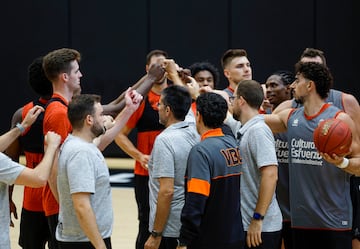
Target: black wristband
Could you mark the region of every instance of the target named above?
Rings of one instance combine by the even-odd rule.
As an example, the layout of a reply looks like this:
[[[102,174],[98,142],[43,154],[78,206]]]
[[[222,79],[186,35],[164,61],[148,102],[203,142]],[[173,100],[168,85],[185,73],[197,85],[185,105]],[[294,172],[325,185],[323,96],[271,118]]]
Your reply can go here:
[[[151,236],[155,238],[160,237],[162,236],[162,232],[158,232],[154,230],[151,231]]]

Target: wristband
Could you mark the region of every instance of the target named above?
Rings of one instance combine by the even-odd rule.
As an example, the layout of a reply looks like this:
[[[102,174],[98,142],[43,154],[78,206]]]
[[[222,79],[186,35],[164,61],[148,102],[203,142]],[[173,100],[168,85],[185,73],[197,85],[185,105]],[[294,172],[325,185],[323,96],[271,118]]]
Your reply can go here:
[[[349,166],[349,159],[348,159],[344,157],[342,162],[339,164],[335,166],[339,167],[337,168],[344,169]]]
[[[152,230],[151,232],[151,236],[155,238],[160,237],[162,236],[162,232],[157,232],[156,230]]]
[[[24,126],[19,123],[18,124],[17,122],[16,127],[20,130],[21,134],[25,132],[25,128],[23,127]]]

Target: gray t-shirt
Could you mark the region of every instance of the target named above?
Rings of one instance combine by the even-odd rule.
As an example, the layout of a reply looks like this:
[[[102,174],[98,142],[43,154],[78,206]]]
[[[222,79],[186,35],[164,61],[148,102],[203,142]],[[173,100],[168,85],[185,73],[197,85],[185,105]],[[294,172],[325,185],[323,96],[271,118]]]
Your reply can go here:
[[[184,189],[184,179],[187,161],[190,150],[194,145],[200,141],[200,137],[196,130],[194,123],[183,121],[168,127],[161,133],[156,138],[149,162],[149,196],[150,208],[149,231],[152,231],[155,217],[157,200],[159,189],[159,178],[164,177],[174,178],[174,193],[170,208],[170,212],[167,223],[163,231],[163,236],[177,238],[180,233],[181,222],[180,221],[181,211],[185,202]]]
[[[243,158],[243,172],[240,189],[241,195],[241,208],[244,230],[247,231],[253,215],[256,205],[258,199],[258,195],[261,177],[260,172],[260,167],[271,165],[278,165],[275,149],[275,146],[273,134],[270,129],[265,123],[262,115],[257,115],[244,124],[235,135],[238,139],[240,152]],[[281,230],[282,226],[282,214],[276,199],[276,194],[274,194],[263,221],[262,232],[272,232]],[[237,122],[227,120],[227,124],[230,125],[233,131],[239,126],[239,122]]]
[[[91,193],[90,199],[92,208],[95,214],[98,228],[103,238],[109,238],[112,232],[113,218],[111,191],[109,176],[109,171],[103,155],[95,144],[87,142],[77,137],[70,134],[64,142],[61,148],[58,166],[58,175],[57,180],[59,195],[59,220],[56,231],[56,238],[60,241],[74,242],[77,241],[89,241],[80,226],[77,219],[72,201],[71,194],[82,192]]]
[[[9,230],[10,225],[9,202],[9,197],[8,186],[14,184],[15,181],[20,174],[25,168],[24,166],[17,163],[13,161],[3,153],[0,153],[0,249],[10,249],[10,245]]]

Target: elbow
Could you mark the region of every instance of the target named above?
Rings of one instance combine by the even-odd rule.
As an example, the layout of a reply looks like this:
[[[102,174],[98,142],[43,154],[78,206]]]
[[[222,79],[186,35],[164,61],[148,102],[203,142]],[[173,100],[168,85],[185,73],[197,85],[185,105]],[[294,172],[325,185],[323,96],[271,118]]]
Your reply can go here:
[[[40,188],[41,187],[45,186],[48,182],[49,178],[47,177],[41,176],[39,176],[38,180]]]
[[[121,133],[118,133],[114,140],[117,145],[117,146],[121,148],[123,145],[124,138],[125,139],[128,137],[124,137],[126,136],[120,132]]]
[[[277,171],[273,173],[269,175],[269,176],[275,184],[277,184],[278,178],[278,172]]]
[[[262,171],[261,176],[262,174],[262,178],[263,177],[276,184],[278,180],[278,166],[276,165],[268,165],[270,166],[266,166],[264,171]]]
[[[48,179],[44,177],[40,176],[38,176],[36,180],[34,182],[32,187],[35,188],[44,187],[47,183]]]
[[[98,148],[102,153],[105,149],[107,147],[105,146],[99,145]]]
[[[279,181],[278,180],[278,172],[276,169],[276,172],[272,172],[270,175],[270,176],[273,180],[275,182]]]
[[[170,190],[169,190],[165,193],[166,195],[166,197],[170,198],[168,199],[173,199],[174,194],[174,190],[172,189]]]
[[[174,195],[174,189],[172,188],[167,188],[169,189],[165,189],[161,191],[159,191],[159,195],[163,196],[165,199],[172,200]]]

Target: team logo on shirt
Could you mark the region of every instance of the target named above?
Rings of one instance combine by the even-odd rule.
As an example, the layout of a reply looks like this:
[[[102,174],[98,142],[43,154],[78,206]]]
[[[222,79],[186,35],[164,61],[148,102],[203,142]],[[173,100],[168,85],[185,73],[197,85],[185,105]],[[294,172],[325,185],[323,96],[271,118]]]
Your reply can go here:
[[[223,149],[220,151],[222,155],[223,155],[226,160],[227,164],[228,167],[237,166],[242,164],[242,159],[240,155],[240,152],[238,148],[226,148],[228,149]]]
[[[292,124],[293,127],[297,127],[298,126],[298,122],[299,122],[297,118],[295,119],[294,120]]]

